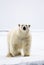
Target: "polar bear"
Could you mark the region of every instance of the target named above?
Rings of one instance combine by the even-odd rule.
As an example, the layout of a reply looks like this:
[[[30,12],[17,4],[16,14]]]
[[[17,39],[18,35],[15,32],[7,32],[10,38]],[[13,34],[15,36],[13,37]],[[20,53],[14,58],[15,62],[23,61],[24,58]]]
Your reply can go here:
[[[18,24],[18,30],[11,31],[9,32],[7,37],[8,45],[8,52],[7,57],[12,57],[22,55],[22,53],[21,49],[23,49],[23,56],[30,56],[30,52],[31,42],[31,38],[30,29],[30,25],[22,24],[24,25]]]

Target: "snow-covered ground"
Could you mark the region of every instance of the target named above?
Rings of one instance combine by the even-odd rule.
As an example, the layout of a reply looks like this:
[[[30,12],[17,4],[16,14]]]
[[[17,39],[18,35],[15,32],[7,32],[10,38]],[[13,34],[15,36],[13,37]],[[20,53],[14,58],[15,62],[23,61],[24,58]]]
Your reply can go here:
[[[44,32],[31,32],[32,36],[32,40],[31,51],[31,56],[29,57],[19,57],[9,58],[5,57],[8,51],[7,42],[7,33],[9,32],[0,32],[0,62],[1,64],[5,63],[9,63],[14,64],[15,63],[28,62],[26,61],[30,62],[35,61],[44,60]]]

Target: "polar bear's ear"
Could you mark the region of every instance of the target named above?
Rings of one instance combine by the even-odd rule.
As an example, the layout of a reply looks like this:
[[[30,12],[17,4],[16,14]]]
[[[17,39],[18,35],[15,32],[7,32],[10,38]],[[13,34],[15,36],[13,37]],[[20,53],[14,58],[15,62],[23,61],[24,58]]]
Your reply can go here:
[[[20,24],[17,25],[20,27]]]
[[[31,25],[28,25],[29,28]]]

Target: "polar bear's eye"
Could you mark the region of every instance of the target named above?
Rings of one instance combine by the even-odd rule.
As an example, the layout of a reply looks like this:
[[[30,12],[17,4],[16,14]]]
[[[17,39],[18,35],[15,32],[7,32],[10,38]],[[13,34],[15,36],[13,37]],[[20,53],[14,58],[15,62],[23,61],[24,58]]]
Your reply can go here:
[[[23,26],[23,25],[22,24],[22,26]]]
[[[26,26],[27,26],[27,25],[26,24]]]

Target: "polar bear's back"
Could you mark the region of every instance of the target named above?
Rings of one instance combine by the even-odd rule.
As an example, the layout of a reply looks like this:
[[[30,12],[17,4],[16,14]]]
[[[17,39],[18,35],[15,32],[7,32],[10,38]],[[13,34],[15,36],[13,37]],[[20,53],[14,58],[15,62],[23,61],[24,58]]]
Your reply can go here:
[[[8,31],[7,40],[10,45],[12,38],[15,39],[12,37],[16,37],[17,33],[17,30],[13,30],[9,32]]]

